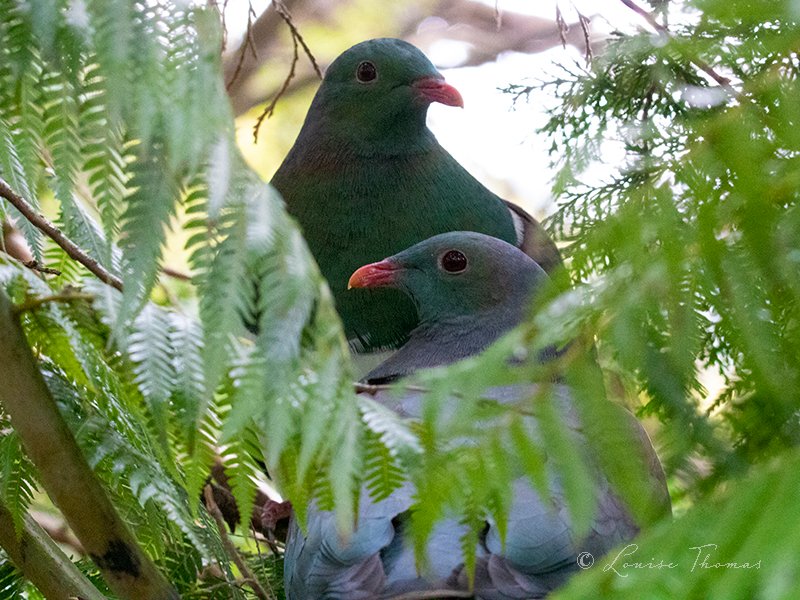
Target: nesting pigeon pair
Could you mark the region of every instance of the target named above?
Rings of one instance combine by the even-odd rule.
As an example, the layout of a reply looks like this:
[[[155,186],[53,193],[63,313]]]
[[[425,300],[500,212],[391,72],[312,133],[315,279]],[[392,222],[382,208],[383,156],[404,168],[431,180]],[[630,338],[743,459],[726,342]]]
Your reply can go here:
[[[347,291],[347,280],[358,267],[392,255],[434,235],[451,231],[477,231],[519,246],[548,272],[561,263],[559,252],[540,224],[519,208],[507,203],[479,183],[440,145],[426,125],[427,109],[433,101],[456,107],[463,105],[460,94],[446,82],[420,50],[399,39],[379,39],[363,42],[347,50],[331,64],[309,110],[297,140],[270,182],[284,197],[288,211],[298,220],[305,238],[331,288],[347,334],[355,350],[362,352],[399,348],[418,321],[412,301],[396,290]]]
[[[559,253],[538,222],[483,187],[440,146],[424,122],[432,101],[460,107],[462,99],[418,49],[398,39],[377,39],[358,44],[341,55],[329,68],[295,144],[272,180],[301,226],[308,243],[330,285],[353,349],[361,354],[389,350],[394,353],[365,377],[370,382],[389,382],[422,369],[449,364],[479,353],[521,320],[531,295],[548,279],[546,273],[561,264]],[[309,506],[306,534],[294,524],[286,546],[285,581],[289,600],[388,598],[417,590],[470,590],[461,547],[464,526],[451,519],[438,524],[428,542],[429,567],[422,573],[402,533],[415,488],[408,482],[383,501],[375,502],[363,493],[356,530],[347,541],[340,537],[331,514]],[[577,539],[565,507],[557,473],[550,473],[548,495],[540,496],[523,476],[516,479],[505,544],[495,524],[488,521],[476,552],[475,599],[541,598],[575,571],[579,551],[601,553],[636,534],[637,526],[599,469],[595,469],[596,518],[587,536]],[[661,467],[640,424],[631,420],[642,458],[651,465],[652,501],[668,513],[669,503]],[[567,387],[559,386],[556,400],[577,448],[588,453]],[[485,392],[499,402],[516,402],[532,395],[532,386],[510,386]],[[406,417],[419,418],[419,398],[377,398]]]

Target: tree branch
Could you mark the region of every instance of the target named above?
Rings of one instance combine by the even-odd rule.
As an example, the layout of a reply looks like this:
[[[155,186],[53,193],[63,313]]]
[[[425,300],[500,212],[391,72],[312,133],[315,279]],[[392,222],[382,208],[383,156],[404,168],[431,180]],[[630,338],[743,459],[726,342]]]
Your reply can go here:
[[[242,94],[249,80],[261,65],[265,57],[269,55],[279,38],[277,34],[284,21],[274,6],[270,4],[254,22],[237,50],[224,57],[224,81],[228,82],[227,89],[235,114],[240,114],[252,106],[252,102]],[[288,10],[294,12],[295,7],[301,6],[306,0],[284,0],[283,5]],[[251,52],[245,52],[249,48]]]
[[[0,177],[0,195],[13,205],[27,220],[58,244],[69,256],[83,265],[103,282],[121,291],[122,287],[122,281],[108,271],[96,260],[90,256],[76,244],[62,233],[56,226],[36,211],[32,205],[19,195],[15,193],[6,181]]]
[[[541,52],[560,44],[562,35],[565,42],[585,53],[585,36],[579,23],[568,24],[562,32],[553,20],[503,10],[499,33],[496,9],[476,1],[453,0],[429,0],[422,4],[415,5],[403,15],[403,21],[394,28],[392,35],[406,40],[426,50],[434,43],[443,39],[465,42],[469,56],[458,67],[474,66],[495,60],[500,53],[510,50],[525,53]],[[258,61],[248,54],[236,80],[228,89],[234,113],[239,115],[275,96],[282,83],[268,86],[252,79],[259,66],[270,60],[275,60],[277,35],[281,24],[280,16],[274,6],[270,6],[253,25],[252,34],[258,53]],[[319,3],[313,4],[305,0],[283,0],[283,4],[289,8],[296,21],[323,23],[330,19],[335,5],[321,7]],[[294,78],[284,91],[284,96],[315,82],[317,76],[302,63],[298,67]],[[418,30],[421,20],[433,16],[442,18],[448,24],[440,28]],[[240,53],[239,49],[225,56],[226,82],[235,69]],[[326,65],[334,56],[317,56]]]
[[[382,391],[391,391],[396,389],[396,386],[389,384],[370,384],[359,382],[354,382],[354,391],[357,393],[365,393],[373,396]],[[409,384],[410,385],[403,385],[402,390],[409,392],[414,392],[425,393],[431,390],[428,388],[421,386]]]
[[[92,294],[80,292],[72,288],[67,288],[62,293],[46,296],[28,298],[26,301],[13,307],[14,314],[18,315],[23,312],[34,310],[40,306],[47,303],[58,302],[67,303],[77,301],[85,301],[92,302],[96,297]]]
[[[313,54],[302,36],[293,22],[288,10],[281,0],[273,0],[273,6],[289,28],[292,36],[293,48],[293,56],[289,71],[283,83],[271,101],[265,108],[257,119],[254,129],[254,143],[257,143],[259,130],[262,123],[265,119],[271,117],[279,100],[285,93],[295,75],[296,68],[299,58],[299,47],[301,45],[312,66],[318,78],[322,79],[322,73]]]
[[[0,544],[10,560],[25,577],[36,586],[46,598],[80,598],[86,600],[104,600],[104,596],[79,570],[35,520],[29,515],[24,516],[21,532],[17,533],[11,514],[4,506],[0,505]]]
[[[212,486],[207,484],[204,488],[204,494],[205,506],[209,513],[214,519],[217,525],[221,539],[228,555],[236,565],[245,581],[253,591],[257,597],[263,600],[273,600],[273,597],[266,592],[254,576],[234,545],[231,541],[227,534],[224,518],[214,499]]]
[[[442,589],[440,590],[425,590],[409,592],[394,596],[387,597],[386,600],[435,600],[441,598],[474,598],[474,593],[463,590],[454,590]]]
[[[706,74],[741,103],[745,103],[746,98],[731,85],[730,80],[717,72],[707,63],[701,59],[694,57],[688,60]],[[640,6],[633,0],[619,0],[626,6],[639,15],[654,29],[670,39],[674,37],[667,27],[658,22],[653,15]]]
[[[248,21],[244,40],[238,51],[239,58],[229,80],[226,85],[226,91],[230,89],[236,81],[242,69],[248,49],[251,51],[253,60],[258,60],[252,33],[253,29],[253,18],[256,16],[251,3],[248,4]],[[223,26],[223,31],[227,30],[224,22],[225,14],[224,7],[222,12]]]
[[[12,303],[4,291],[0,289],[0,363],[3,367],[3,383],[0,387],[0,404],[10,417],[28,455],[37,468],[44,488],[117,596],[124,599],[178,600],[177,593],[158,571],[153,563],[143,552],[115,509],[101,484],[92,471],[61,414],[38,368],[19,321],[14,316]]]
[[[0,249],[5,252],[10,256],[24,263],[28,263],[36,260],[24,237],[14,225],[12,221],[8,219],[2,221],[2,235],[0,235]]]

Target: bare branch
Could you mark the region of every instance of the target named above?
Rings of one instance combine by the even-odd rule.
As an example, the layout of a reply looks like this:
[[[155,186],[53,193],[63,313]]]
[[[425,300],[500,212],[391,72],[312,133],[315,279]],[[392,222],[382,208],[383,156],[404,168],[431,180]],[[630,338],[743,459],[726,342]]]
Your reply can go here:
[[[250,29],[250,39],[243,39],[240,46],[233,52],[228,53],[224,58],[224,81],[230,82],[227,89],[235,114],[241,114],[268,96],[260,92],[254,100],[247,92],[247,84],[264,60],[274,52],[280,39],[279,32],[284,23],[283,19],[273,5],[269,5],[255,21]],[[294,12],[308,0],[284,0],[283,5]],[[240,66],[239,61],[242,56],[242,46],[252,43],[252,52],[245,52]],[[234,81],[233,74],[237,69],[239,73]]]
[[[439,590],[428,590],[408,592],[398,595],[387,597],[386,600],[435,600],[441,598],[473,598],[474,593],[463,590],[452,590],[443,589]]]
[[[731,85],[729,78],[723,76],[717,72],[707,63],[701,59],[695,57],[688,60],[706,74],[740,102],[745,104],[746,98]],[[670,39],[674,39],[668,28],[657,21],[653,15],[640,6],[633,0],[619,0],[626,6],[639,15],[654,29]]]
[[[468,50],[467,59],[457,66],[474,66],[495,60],[500,53],[510,50],[525,53],[540,52],[560,44],[562,40],[558,26],[550,19],[503,10],[499,23],[501,28],[498,33],[498,8],[480,2],[460,0],[439,0],[427,11],[409,10],[392,33],[426,50],[437,41],[444,39],[466,42]],[[254,81],[244,86],[260,66],[248,54],[237,80],[228,91],[235,114],[239,115],[273,97],[282,82],[271,85]],[[282,18],[273,4],[259,18],[253,26],[253,36],[261,62],[271,59],[276,52],[277,30]],[[282,4],[290,9],[294,22],[301,14],[304,23],[308,21],[324,22],[331,12],[315,4],[313,12],[308,0],[282,0]],[[301,63],[297,68],[294,78],[284,92],[284,96],[314,82],[316,74]],[[585,39],[577,22],[562,32],[566,43],[584,52]],[[438,16],[451,25],[443,29],[429,29],[419,30],[418,26],[424,17]],[[239,49],[236,54],[230,53],[226,58],[225,75],[227,81],[235,68]]]
[[[253,60],[257,61],[258,57],[253,36],[253,19],[256,15],[252,7],[252,3],[248,3],[248,21],[244,40],[238,52],[239,56],[236,66],[226,86],[226,90],[230,90],[241,72],[243,67],[248,48],[251,52]]]
[[[56,544],[48,533],[28,514],[23,517],[21,531],[17,531],[10,512],[0,504],[0,545],[8,557],[24,576],[29,580],[48,598],[82,598],[86,600],[102,600],[106,597],[86,578]]]
[[[57,269],[48,267],[41,265],[36,259],[24,262],[23,265],[31,269],[45,274],[49,274],[57,276],[61,276],[61,271]]]
[[[278,101],[286,91],[290,83],[294,76],[296,67],[299,59],[298,44],[297,39],[293,37],[293,56],[290,69],[281,87],[277,92],[269,104],[265,108],[256,120],[253,131],[254,143],[258,142],[258,136],[261,125],[265,119],[272,116]]]
[[[566,35],[569,31],[569,26],[564,18],[563,14],[560,9],[560,7],[556,4],[556,25],[561,43],[562,44],[562,48],[566,49],[567,43]]]
[[[373,396],[380,392],[393,390],[397,388],[389,384],[368,384],[360,382],[354,382],[354,391],[357,393],[365,393]],[[402,387],[403,391],[425,393],[431,390],[423,386],[409,385],[403,385]]]
[[[0,195],[13,205],[28,221],[56,242],[69,256],[83,265],[103,282],[121,291],[122,287],[122,281],[108,271],[97,261],[66,236],[52,223],[36,211],[32,205],[19,195],[15,193],[6,181],[0,177]]]
[[[150,559],[142,550],[110,500],[104,488],[93,472],[59,410],[38,367],[19,321],[13,313],[13,305],[4,291],[0,290],[0,362],[3,366],[3,384],[0,388],[0,401],[32,462],[37,468],[44,488],[117,596],[124,599],[174,600],[179,595],[164,578]]]
[[[278,12],[291,31],[293,38],[301,45],[315,72],[321,80],[323,76],[321,70],[318,65],[316,60],[302,36],[293,22],[290,13],[282,0],[272,0]]]
[[[578,11],[579,22],[584,38],[585,50],[584,57],[587,65],[590,65],[593,57],[590,39],[590,19]]]
[[[214,499],[212,486],[207,484],[204,488],[204,494],[205,506],[209,513],[214,519],[217,525],[222,542],[231,560],[235,563],[246,583],[253,591],[257,597],[263,600],[274,600],[274,597],[268,594],[263,588],[254,576],[234,545],[227,534],[224,518]]]
[[[24,263],[27,263],[34,260],[34,256],[24,237],[9,218],[2,221],[2,232],[0,235],[0,250],[4,251],[10,256]]]
[[[69,548],[77,555],[85,556],[86,552],[74,534],[69,528],[61,515],[51,513],[39,510],[31,510],[28,514],[42,530],[46,532],[51,539],[61,545]]]
[[[78,291],[73,288],[67,288],[61,293],[48,296],[28,298],[25,302],[14,306],[14,313],[18,315],[23,312],[34,310],[44,304],[56,302],[60,302],[67,303],[77,301],[92,301],[96,298],[93,294],[83,293]]]
[[[165,275],[174,279],[182,281],[191,281],[193,277],[189,274],[170,267],[162,267],[161,272]]]
[[[272,116],[278,101],[285,93],[295,75],[297,64],[299,60],[299,46],[302,46],[304,52],[308,58],[317,76],[322,80],[322,73],[315,58],[311,52],[304,39],[294,24],[290,14],[281,0],[273,0],[273,6],[289,28],[292,36],[293,48],[293,57],[288,74],[280,88],[259,116],[254,127],[254,142],[258,142],[258,135],[260,127],[264,120]]]

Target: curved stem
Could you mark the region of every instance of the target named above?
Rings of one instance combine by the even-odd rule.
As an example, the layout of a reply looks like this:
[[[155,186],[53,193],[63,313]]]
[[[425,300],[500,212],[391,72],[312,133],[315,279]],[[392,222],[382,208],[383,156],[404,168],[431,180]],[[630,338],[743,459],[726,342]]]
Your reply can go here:
[[[83,265],[103,282],[121,291],[122,287],[122,281],[103,267],[97,260],[93,258],[66,236],[51,222],[42,215],[38,213],[32,205],[14,191],[4,179],[0,178],[0,195],[10,203],[32,224],[56,242],[69,256]]]

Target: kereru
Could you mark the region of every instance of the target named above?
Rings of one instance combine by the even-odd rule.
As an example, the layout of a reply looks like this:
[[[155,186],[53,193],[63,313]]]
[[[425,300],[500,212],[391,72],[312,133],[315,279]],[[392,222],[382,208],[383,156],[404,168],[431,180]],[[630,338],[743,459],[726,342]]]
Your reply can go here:
[[[449,364],[478,353],[520,321],[532,295],[548,278],[533,260],[506,242],[475,232],[452,232],[435,236],[387,259],[356,270],[348,282],[352,288],[392,287],[409,297],[419,310],[420,322],[401,349],[367,376],[367,381],[386,382],[422,369]],[[436,525],[427,544],[428,570],[418,572],[412,549],[403,534],[416,489],[408,481],[387,498],[376,503],[362,490],[356,529],[348,539],[341,538],[332,513],[309,506],[307,535],[292,523],[285,554],[285,585],[288,600],[389,598],[419,590],[469,590],[461,542],[467,527],[452,517]],[[488,519],[476,550],[477,560],[474,584],[474,599],[495,600],[542,598],[579,570],[578,556],[585,551],[597,558],[614,546],[634,538],[639,528],[596,464],[582,432],[581,424],[567,385],[555,384],[554,405],[566,424],[576,452],[593,469],[596,512],[587,535],[577,538],[565,504],[560,476],[548,466],[549,495],[542,496],[522,474],[513,483],[513,496],[504,545],[496,524]],[[629,423],[639,448],[632,447],[649,471],[647,487],[654,514],[669,514],[670,504],[663,471],[643,427],[629,413],[620,411],[620,418]],[[408,391],[403,396],[381,391],[375,399],[404,417],[421,417],[421,393]],[[485,390],[484,396],[502,403],[518,403],[534,395],[535,385],[512,385]],[[539,434],[535,416],[529,422],[534,438]],[[444,412],[458,410],[458,400],[453,398]]]
[[[287,210],[299,221],[307,242],[331,288],[351,346],[360,353],[399,348],[418,322],[412,302],[394,289],[345,291],[348,277],[359,266],[396,253],[434,235],[457,230],[477,231],[505,240],[523,249],[548,272],[561,263],[561,255],[540,224],[519,208],[504,201],[477,181],[440,145],[426,125],[427,108],[435,101],[451,106],[464,106],[459,91],[446,83],[430,61],[415,47],[399,39],[382,38],[362,42],[345,51],[330,65],[312,103],[298,138],[271,181],[286,201]]]

